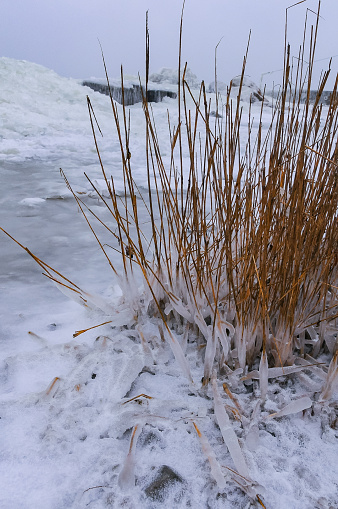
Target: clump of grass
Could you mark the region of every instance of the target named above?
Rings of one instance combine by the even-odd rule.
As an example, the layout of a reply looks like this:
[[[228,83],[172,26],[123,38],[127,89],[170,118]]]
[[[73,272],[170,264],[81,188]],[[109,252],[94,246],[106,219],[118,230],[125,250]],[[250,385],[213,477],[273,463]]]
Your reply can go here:
[[[215,116],[211,116],[211,106],[203,81],[198,94],[194,94],[185,80],[186,64],[181,78],[181,56],[178,71],[178,117],[176,127],[168,116],[170,143],[170,164],[166,165],[162,153],[151,106],[147,101],[149,58],[149,34],[146,30],[146,80],[144,88],[143,105],[146,129],[145,147],[147,158],[147,194],[143,196],[133,178],[130,138],[130,118],[123,101],[121,121],[112,96],[111,105],[120,144],[124,189],[123,197],[117,195],[113,177],[108,178],[100,155],[94,110],[88,97],[88,105],[95,143],[110,199],[105,200],[93,186],[116,222],[116,230],[110,230],[117,240],[123,263],[125,285],[131,290],[134,286],[134,272],[141,271],[145,285],[145,296],[141,304],[136,296],[132,304],[137,314],[145,313],[159,318],[177,359],[188,373],[182,349],[176,344],[171,331],[178,325],[202,338],[204,357],[204,384],[209,382],[214,367],[249,368],[261,357],[261,378],[267,378],[268,367],[292,365],[296,357],[308,353],[316,357],[324,346],[333,355],[337,348],[337,319],[338,315],[337,280],[338,235],[337,222],[338,188],[338,152],[337,141],[338,119],[338,77],[335,83],[328,108],[324,108],[320,100],[331,70],[322,73],[314,103],[309,102],[319,15],[316,25],[310,29],[309,64],[305,63],[306,46],[304,37],[295,68],[291,63],[289,45],[285,48],[283,85],[273,106],[266,104],[264,90],[257,133],[253,134],[253,116],[251,102],[248,116],[246,145],[243,151],[240,134],[243,126],[241,100],[247,54],[244,59],[238,95],[234,99],[231,82],[225,97],[217,96]],[[151,237],[145,235],[140,220],[139,203],[146,207],[147,219],[151,226]],[[262,118],[268,107],[272,119],[266,133],[262,132]],[[307,99],[303,105],[301,98],[305,92]],[[330,339],[325,343],[328,330]]]
[[[275,103],[267,105],[263,91],[257,131],[253,132],[253,109],[250,101],[245,148],[241,139],[244,124],[241,101],[248,50],[244,58],[238,94],[234,97],[231,82],[225,96],[216,96],[216,114],[211,115],[211,104],[203,81],[198,93],[193,93],[185,79],[187,64],[182,71],[180,50],[178,74],[178,117],[174,126],[168,113],[170,158],[163,158],[152,109],[147,100],[149,68],[149,33],[146,27],[146,80],[143,89],[143,108],[146,130],[145,138],[147,190],[144,196],[134,181],[130,141],[130,115],[125,106],[122,91],[122,118],[111,95],[111,106],[120,148],[124,190],[122,196],[116,192],[114,178],[108,176],[101,157],[97,135],[100,130],[89,98],[88,109],[99,161],[109,194],[107,199],[90,183],[116,223],[111,229],[92,213],[115,239],[123,264],[122,283],[137,321],[143,316],[158,317],[161,337],[169,342],[176,358],[187,377],[191,377],[184,350],[173,333],[176,327],[186,331],[185,338],[194,339],[204,356],[204,384],[208,384],[214,369],[250,368],[260,359],[259,379],[264,400],[269,369],[293,365],[296,357],[308,354],[316,358],[324,346],[333,356],[337,350],[338,284],[337,270],[338,246],[337,212],[338,198],[338,76],[327,109],[322,106],[321,97],[331,71],[330,67],[321,77],[314,103],[309,103],[319,16],[318,12],[316,25],[310,29],[310,43],[306,49],[306,27],[296,66],[292,64],[289,45],[285,47],[283,82]],[[47,276],[86,305],[92,302],[102,308],[91,296],[25,249],[45,271]],[[113,263],[86,215],[83,201],[73,194],[112,270],[117,273]],[[140,219],[140,204],[145,208],[152,235],[146,235]],[[135,288],[135,272],[141,273],[144,283],[142,300]],[[271,116],[270,124],[265,133],[262,121],[267,110]],[[305,92],[307,99],[304,104],[300,101]],[[121,79],[123,92],[123,71],[121,67]]]

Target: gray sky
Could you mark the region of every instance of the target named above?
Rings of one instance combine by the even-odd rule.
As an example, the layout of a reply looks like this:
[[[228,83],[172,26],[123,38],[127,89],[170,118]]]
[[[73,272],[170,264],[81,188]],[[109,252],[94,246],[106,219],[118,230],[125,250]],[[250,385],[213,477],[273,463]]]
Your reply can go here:
[[[61,75],[77,78],[103,77],[103,70],[98,39],[102,42],[110,76],[118,78],[122,62],[125,74],[144,74],[145,12],[149,9],[149,21],[151,52],[150,59],[150,69],[152,73],[163,67],[177,67],[179,28],[182,0],[0,0],[0,56],[29,60],[52,69]],[[240,73],[250,28],[252,30],[250,50],[246,74],[259,84],[263,73],[280,69],[283,64],[285,9],[298,0],[186,0],[184,17],[183,56],[194,73],[207,82],[214,79],[214,53],[216,44],[223,37],[218,50],[218,80],[227,81]],[[331,74],[336,74],[338,66],[338,0],[322,0],[319,33],[316,58],[321,61],[316,63],[317,78],[321,69],[326,69],[330,56],[334,56]],[[318,0],[309,0],[288,10],[289,30],[288,38],[292,45],[292,54],[297,56],[303,33],[304,21],[307,8],[317,11]],[[269,75],[264,73],[263,81],[279,83],[281,74],[277,72]],[[316,15],[308,11],[309,20],[315,24]],[[333,76],[329,82],[332,87]]]

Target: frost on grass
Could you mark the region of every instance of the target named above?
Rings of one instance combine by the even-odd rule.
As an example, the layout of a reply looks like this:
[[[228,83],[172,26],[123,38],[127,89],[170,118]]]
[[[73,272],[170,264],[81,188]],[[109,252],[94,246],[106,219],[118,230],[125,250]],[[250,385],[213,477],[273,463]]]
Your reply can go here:
[[[123,491],[127,492],[131,490],[135,487],[135,451],[137,439],[141,432],[140,424],[136,424],[133,429],[130,444],[129,451],[126,458],[122,469],[119,475],[118,480],[118,484]]]
[[[203,452],[208,460],[213,478],[214,478],[217,483],[217,485],[220,490],[224,490],[226,483],[226,478],[222,472],[221,467],[212,448],[209,443],[208,439],[206,437],[199,429],[195,423],[193,423],[194,426],[200,441]]]
[[[269,414],[268,418],[276,417],[280,417],[291,414],[303,411],[311,407],[313,402],[312,401],[310,397],[306,396],[303,397],[298,399],[290,403],[277,412],[272,414]]]
[[[212,382],[215,416],[221,431],[225,443],[229,451],[237,470],[240,475],[247,479],[250,478],[249,472],[243,454],[239,445],[238,440],[230,422],[230,420],[226,411],[218,390],[215,373]]]
[[[267,355],[265,349],[263,349],[261,358],[259,366],[259,379],[261,396],[261,400],[264,401],[267,395],[268,387],[268,360]]]

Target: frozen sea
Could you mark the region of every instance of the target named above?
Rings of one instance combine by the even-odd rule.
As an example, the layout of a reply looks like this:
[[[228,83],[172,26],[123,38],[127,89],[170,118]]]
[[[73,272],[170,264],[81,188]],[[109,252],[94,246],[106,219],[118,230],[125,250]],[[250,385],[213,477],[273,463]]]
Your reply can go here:
[[[148,358],[141,346],[140,335],[134,328],[104,326],[73,339],[73,333],[104,321],[104,315],[86,310],[60,292],[53,283],[41,275],[42,270],[26,252],[0,230],[0,509],[159,508],[237,508],[262,507],[256,498],[248,495],[226,476],[235,467],[214,420],[211,394],[201,393],[199,385],[203,369],[196,352],[187,348],[187,356],[195,382],[194,387],[182,376],[169,349],[160,345],[154,359]],[[60,173],[62,168],[77,195],[111,226],[111,218],[97,198],[84,174],[88,175],[100,190],[104,188],[90,125],[86,96],[90,97],[103,134],[99,141],[102,157],[107,171],[122,188],[120,155],[109,98],[34,63],[0,58],[0,226],[37,256],[87,291],[100,294],[129,326],[128,310],[123,303],[118,279],[110,269]],[[308,380],[309,388],[296,377],[284,377],[282,383],[271,383],[268,400],[260,420],[255,421],[255,385],[250,393],[243,392],[236,376],[230,381],[251,424],[244,431],[238,422],[232,422],[252,480],[267,509],[338,509],[338,431],[331,418],[332,408],[337,408],[337,400],[331,401],[331,407],[318,407],[277,419],[266,420],[267,414],[277,411],[293,399],[320,389],[323,380],[318,376]],[[144,145],[145,133],[142,105],[129,106],[131,117],[131,152],[135,180],[142,190],[146,178]],[[177,102],[172,98],[152,106],[164,159],[169,158],[167,112],[177,120]],[[212,446],[227,481],[223,490],[217,485],[191,421],[196,422]],[[158,331],[151,322],[141,324],[141,333],[156,344]],[[113,244],[111,236],[96,224],[103,242]],[[117,254],[112,260],[118,271],[122,267]],[[268,126],[269,112],[264,118]]]

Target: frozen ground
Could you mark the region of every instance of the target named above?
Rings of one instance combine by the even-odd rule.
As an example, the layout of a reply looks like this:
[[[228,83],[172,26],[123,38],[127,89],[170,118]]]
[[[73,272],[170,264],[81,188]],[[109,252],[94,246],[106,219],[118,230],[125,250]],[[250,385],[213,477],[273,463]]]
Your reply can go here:
[[[267,401],[260,411],[257,381],[243,383],[238,372],[223,378],[237,398],[241,409],[242,422],[234,420],[235,404],[218,385],[218,389],[230,415],[230,424],[239,441],[252,483],[247,483],[231,471],[237,470],[215,420],[212,388],[201,389],[202,363],[194,345],[188,342],[186,353],[195,383],[191,384],[183,377],[168,346],[163,344],[157,326],[145,318],[137,323],[122,298],[118,280],[109,268],[59,173],[62,166],[77,193],[109,223],[110,218],[94,196],[84,176],[84,170],[100,186],[102,182],[91,133],[85,95],[90,96],[104,135],[100,141],[105,165],[118,181],[120,170],[120,158],[108,99],[37,65],[0,58],[0,177],[0,225],[36,255],[86,290],[102,294],[112,308],[108,317],[97,309],[88,311],[69,300],[41,274],[41,270],[27,254],[1,232],[0,297],[0,390],[0,507],[6,509],[159,508],[239,508],[260,507],[256,493],[268,509],[326,509],[338,507],[337,414],[337,395],[327,403],[318,403],[316,395],[323,385],[324,370],[309,370],[270,381]],[[136,181],[142,187],[145,175],[144,130],[141,105],[133,105],[131,109],[131,148]],[[175,99],[152,105],[165,155],[167,135],[167,109],[175,116]],[[217,485],[193,423],[207,438],[215,453],[225,486]],[[307,394],[311,397],[312,406],[303,412],[275,418],[266,417]],[[73,338],[74,332],[103,322],[114,318],[116,326],[107,325]],[[183,343],[183,331],[177,330],[177,339]],[[117,255],[113,260],[118,270],[121,262]],[[146,338],[149,349],[143,348],[142,337]],[[113,243],[107,235],[103,241]]]

